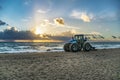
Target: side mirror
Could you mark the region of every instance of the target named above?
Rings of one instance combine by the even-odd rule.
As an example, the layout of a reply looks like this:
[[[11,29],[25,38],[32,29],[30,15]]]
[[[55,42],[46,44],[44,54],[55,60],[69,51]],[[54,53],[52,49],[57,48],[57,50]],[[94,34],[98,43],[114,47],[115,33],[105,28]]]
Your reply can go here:
[[[84,41],[87,41],[87,37],[86,36]]]

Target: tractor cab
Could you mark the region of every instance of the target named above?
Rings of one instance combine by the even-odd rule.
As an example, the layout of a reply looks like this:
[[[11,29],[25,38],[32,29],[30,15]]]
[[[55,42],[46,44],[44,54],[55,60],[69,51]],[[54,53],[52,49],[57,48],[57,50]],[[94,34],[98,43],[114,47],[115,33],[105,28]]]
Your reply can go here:
[[[88,40],[87,39],[84,35],[75,35],[74,38],[78,43],[83,43]]]

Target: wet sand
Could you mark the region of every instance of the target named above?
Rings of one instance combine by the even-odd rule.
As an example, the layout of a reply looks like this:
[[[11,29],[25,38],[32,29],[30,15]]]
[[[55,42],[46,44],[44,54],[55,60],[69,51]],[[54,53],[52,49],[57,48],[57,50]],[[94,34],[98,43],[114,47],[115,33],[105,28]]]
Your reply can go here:
[[[69,52],[56,52],[38,53],[29,53],[11,54],[0,54],[0,80],[120,80],[120,49],[103,49],[105,50],[101,50],[86,52],[79,52],[75,53]]]

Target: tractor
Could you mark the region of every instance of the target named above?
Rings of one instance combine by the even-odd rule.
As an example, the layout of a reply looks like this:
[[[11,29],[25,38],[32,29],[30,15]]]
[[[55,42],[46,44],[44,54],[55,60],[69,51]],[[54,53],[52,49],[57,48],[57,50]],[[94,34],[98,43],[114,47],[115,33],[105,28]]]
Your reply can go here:
[[[65,52],[77,52],[83,50],[83,51],[87,51],[87,52],[91,50],[94,50],[95,48],[94,46],[93,48],[89,40],[88,42],[88,38],[85,36],[89,36],[90,35],[78,34],[78,35],[74,35],[74,37],[72,37],[72,39],[68,42],[64,44],[64,48],[63,46]]]

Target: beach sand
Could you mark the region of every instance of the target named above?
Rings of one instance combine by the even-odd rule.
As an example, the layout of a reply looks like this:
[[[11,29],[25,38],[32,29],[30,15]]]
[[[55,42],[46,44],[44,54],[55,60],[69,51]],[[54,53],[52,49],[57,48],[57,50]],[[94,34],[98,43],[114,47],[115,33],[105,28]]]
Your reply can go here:
[[[102,50],[93,51],[87,52],[83,52],[83,51],[75,53],[69,52],[56,52],[38,53],[29,53],[11,54],[0,54],[0,80],[120,80],[120,49],[104,49]]]

